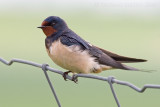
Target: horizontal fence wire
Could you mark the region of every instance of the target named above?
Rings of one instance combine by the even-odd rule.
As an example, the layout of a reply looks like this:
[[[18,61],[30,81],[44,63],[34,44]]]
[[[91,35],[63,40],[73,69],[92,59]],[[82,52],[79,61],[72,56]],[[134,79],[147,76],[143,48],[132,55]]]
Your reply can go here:
[[[105,77],[89,74],[74,74],[73,77],[72,77],[68,75],[66,75],[66,79],[72,80],[72,78],[77,79],[79,77],[88,78],[95,79],[103,81],[107,81],[109,84],[113,95],[118,107],[121,107],[115,92],[113,86],[114,83],[122,85],[127,86],[136,91],[141,93],[145,91],[147,88],[160,89],[160,85],[151,84],[147,84],[145,85],[141,88],[138,87],[128,82],[124,81],[118,80],[114,77],[110,76],[109,77]],[[40,68],[43,70],[50,87],[53,94],[55,98],[58,105],[58,107],[62,107],[61,106],[60,102],[58,98],[51,82],[47,73],[47,71],[49,71],[59,74],[63,76],[63,73],[65,72],[60,71],[50,67],[49,66],[48,64],[40,64],[30,61],[19,59],[13,59],[9,61],[4,60],[6,59],[0,58],[0,61],[5,64],[8,65],[12,65],[13,63],[14,62],[21,63],[29,65]]]

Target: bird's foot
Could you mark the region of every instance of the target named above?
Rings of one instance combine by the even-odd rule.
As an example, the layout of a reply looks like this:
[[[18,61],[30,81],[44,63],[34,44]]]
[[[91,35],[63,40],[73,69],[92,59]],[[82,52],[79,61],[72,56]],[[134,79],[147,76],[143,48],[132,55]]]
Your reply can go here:
[[[76,75],[74,74],[72,77],[72,81],[76,83],[78,83],[78,80]]]
[[[63,75],[64,80],[67,81],[66,79],[67,79],[66,75],[68,75],[68,73],[72,72],[70,71],[66,71],[68,72],[64,72]]]

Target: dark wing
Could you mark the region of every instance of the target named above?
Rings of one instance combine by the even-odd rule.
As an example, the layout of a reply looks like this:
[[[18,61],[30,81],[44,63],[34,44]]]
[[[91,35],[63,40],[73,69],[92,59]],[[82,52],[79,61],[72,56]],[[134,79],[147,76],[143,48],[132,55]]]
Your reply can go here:
[[[92,46],[91,48],[90,46],[89,53],[89,54],[95,57],[96,57],[96,61],[100,63],[99,64],[110,66],[114,68],[122,69],[127,70],[131,70],[138,71],[140,70],[132,67],[129,67],[129,66],[119,63],[121,62],[117,61],[105,53],[100,49],[94,46]]]
[[[69,31],[64,33],[64,34],[61,35],[61,42],[66,45],[69,46],[74,45],[78,45],[83,49],[89,49],[90,45],[87,43],[89,42],[87,42],[80,37],[75,33],[73,31],[69,30]]]
[[[99,49],[112,58],[117,61],[123,63],[127,63],[140,62],[144,62],[148,60],[141,59],[133,58],[122,56],[116,54],[103,49],[95,46],[95,47]]]
[[[116,61],[112,58],[106,54],[101,51],[101,50],[94,46],[92,46],[91,48],[90,46],[89,53],[90,55],[94,57],[96,57],[96,61],[100,64],[110,66],[114,68],[124,69],[128,69],[124,67],[121,63]]]
[[[81,48],[79,49],[85,50],[85,46],[81,43],[73,38],[72,38],[65,36],[61,36],[60,39],[62,44],[69,46],[73,45],[77,45]]]

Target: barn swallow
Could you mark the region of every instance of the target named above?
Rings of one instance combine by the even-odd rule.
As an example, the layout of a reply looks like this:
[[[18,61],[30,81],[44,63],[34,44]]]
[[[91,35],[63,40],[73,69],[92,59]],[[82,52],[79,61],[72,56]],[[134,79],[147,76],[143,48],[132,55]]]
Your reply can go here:
[[[53,61],[55,63],[65,69],[69,70],[69,71],[64,73],[64,79],[66,79],[65,77],[69,72],[76,73],[86,73],[84,74],[93,73],[99,73],[105,70],[116,69],[131,70],[136,71],[140,71],[139,69],[128,66],[123,64],[124,63],[144,62],[148,60],[132,58],[119,55],[106,50],[93,45],[83,39],[70,29],[69,28],[64,20],[59,17],[55,16],[48,16],[42,23],[38,28],[41,28],[46,36],[45,43],[46,49],[49,56]]]

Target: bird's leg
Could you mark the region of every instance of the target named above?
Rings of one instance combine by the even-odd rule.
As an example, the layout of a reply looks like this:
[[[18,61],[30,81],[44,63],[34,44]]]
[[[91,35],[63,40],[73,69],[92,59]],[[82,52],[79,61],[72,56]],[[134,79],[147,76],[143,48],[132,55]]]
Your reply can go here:
[[[64,72],[63,75],[64,80],[66,81],[67,77],[66,79],[66,75],[68,75],[68,73],[72,72],[70,71],[66,71],[68,72]]]
[[[72,80],[73,81],[76,83],[78,82],[77,76],[74,74],[73,73]]]

